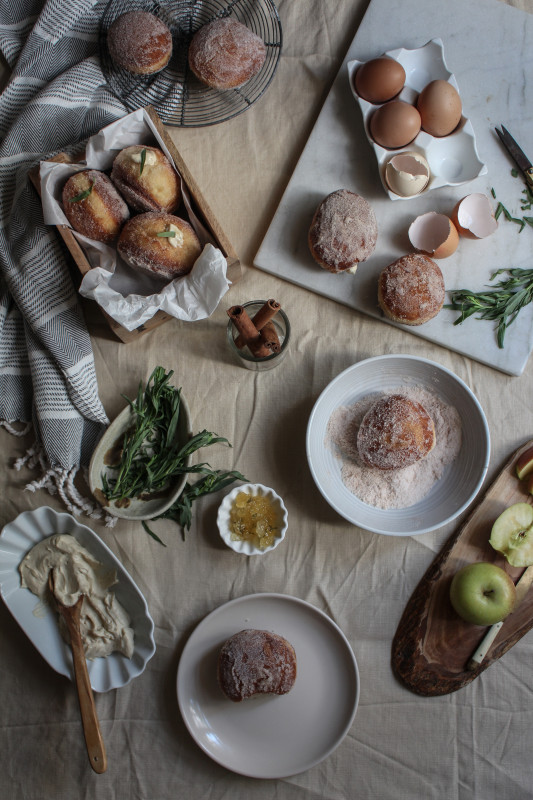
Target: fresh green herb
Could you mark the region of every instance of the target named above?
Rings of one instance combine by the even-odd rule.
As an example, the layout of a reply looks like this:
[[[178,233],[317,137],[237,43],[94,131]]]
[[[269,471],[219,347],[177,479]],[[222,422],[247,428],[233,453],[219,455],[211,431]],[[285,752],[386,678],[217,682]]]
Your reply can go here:
[[[172,238],[176,236],[176,232],[175,231],[165,230],[166,231],[157,232],[156,236],[160,237],[165,238]]]
[[[226,439],[204,430],[191,437],[184,445],[180,445],[175,435],[179,419],[181,400],[181,390],[168,385],[173,372],[166,373],[162,367],[156,367],[149,379],[145,391],[140,383],[135,402],[125,397],[134,415],[134,421],[131,427],[124,435],[122,443],[122,454],[119,466],[102,475],[102,490],[108,500],[123,500],[144,496],[167,489],[170,482],[187,473],[205,471],[205,464],[186,466],[188,457],[199,449],[220,442],[230,445]]]
[[[146,148],[143,148],[140,155],[140,175],[142,175],[144,169],[146,158],[147,151]]]
[[[185,538],[185,531],[190,529],[192,522],[192,503],[199,497],[222,490],[238,480],[246,481],[245,477],[238,471],[211,470],[206,464],[203,476],[192,484],[187,482],[182,493],[176,502],[162,514],[154,518],[150,522],[161,519],[170,519],[174,521],[181,527],[183,540]],[[143,521],[143,526],[147,533],[162,545],[166,546],[150,527],[147,522]]]
[[[467,289],[455,290],[450,293],[451,303],[445,307],[462,312],[460,316],[455,320],[454,325],[460,324],[472,315],[477,314],[479,319],[494,320],[497,324],[497,341],[500,348],[504,348],[504,339],[506,330],[515,320],[520,310],[533,301],[533,269],[512,268],[508,270],[500,269],[493,273],[490,280],[494,280],[497,276],[505,272],[510,276],[494,284],[494,288],[485,292],[473,292]]]
[[[523,230],[526,225],[533,227],[533,217],[529,216],[518,217],[514,215],[505,207],[503,203],[499,202],[494,213],[496,221],[502,214],[509,221],[513,222],[519,226],[519,234]],[[533,192],[529,186],[525,186],[522,190],[521,207],[521,211],[526,211],[533,208]],[[514,177],[519,177],[519,172],[515,169],[511,169],[511,175]],[[496,194],[494,188],[491,188],[492,198],[496,199]]]
[[[503,213],[506,219],[515,223],[520,226],[519,232],[521,232],[525,226],[525,223],[522,219],[514,217],[512,215],[501,202],[499,202],[496,209],[495,214],[495,218],[497,221],[501,214]]]
[[[73,197],[69,199],[69,203],[76,203],[81,201],[89,197],[93,189],[94,183],[90,183],[92,184],[85,190],[79,193]]]

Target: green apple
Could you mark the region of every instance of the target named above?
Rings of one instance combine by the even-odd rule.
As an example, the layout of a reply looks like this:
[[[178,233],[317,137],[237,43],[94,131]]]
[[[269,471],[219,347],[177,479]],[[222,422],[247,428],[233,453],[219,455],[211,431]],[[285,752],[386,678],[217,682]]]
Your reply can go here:
[[[463,566],[453,577],[450,588],[450,600],[456,612],[466,621],[474,624],[487,626],[501,621],[513,610],[516,593],[515,585],[508,574],[501,568],[494,564],[486,562],[478,562]]]
[[[523,502],[511,505],[498,517],[493,525],[489,541],[493,548],[504,555],[510,565],[518,567],[524,567],[533,564],[533,507],[527,503]]]
[[[522,453],[517,460],[515,467],[517,477],[521,480],[533,472],[533,446]]]

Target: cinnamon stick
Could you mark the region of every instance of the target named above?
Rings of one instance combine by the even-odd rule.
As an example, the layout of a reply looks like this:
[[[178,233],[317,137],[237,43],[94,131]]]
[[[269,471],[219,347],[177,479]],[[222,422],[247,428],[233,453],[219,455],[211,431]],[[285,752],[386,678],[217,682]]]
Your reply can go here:
[[[252,319],[254,325],[257,331],[261,331],[265,326],[275,315],[281,307],[280,303],[270,298],[257,312]],[[239,335],[235,341],[236,346],[239,348],[243,347],[245,343]]]
[[[260,335],[263,342],[270,350],[273,353],[279,353],[281,350],[281,346],[277,332],[274,324],[272,321],[268,321],[260,330]]]
[[[272,354],[271,349],[262,341],[260,332],[257,329],[245,309],[241,306],[233,306],[226,312],[239,333],[244,345],[248,346],[253,356],[257,358],[265,357]]]

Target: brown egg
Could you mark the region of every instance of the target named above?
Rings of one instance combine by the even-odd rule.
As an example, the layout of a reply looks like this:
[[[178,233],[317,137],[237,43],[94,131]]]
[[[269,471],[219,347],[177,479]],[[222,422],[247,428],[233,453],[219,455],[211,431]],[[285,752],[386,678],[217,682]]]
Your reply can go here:
[[[461,118],[462,106],[460,97],[454,86],[444,80],[434,80],[425,87],[420,94],[417,101],[417,107],[420,113],[422,129],[433,136],[438,137],[449,135],[457,126]]]
[[[356,71],[354,84],[356,90],[360,97],[372,103],[381,103],[392,99],[401,91],[405,83],[406,75],[403,66],[392,58],[380,57],[362,64]]]
[[[415,107],[402,101],[393,100],[379,107],[372,115],[370,121],[370,133],[375,142],[385,148],[390,149],[402,147],[413,141],[420,131],[421,123],[420,115]]]

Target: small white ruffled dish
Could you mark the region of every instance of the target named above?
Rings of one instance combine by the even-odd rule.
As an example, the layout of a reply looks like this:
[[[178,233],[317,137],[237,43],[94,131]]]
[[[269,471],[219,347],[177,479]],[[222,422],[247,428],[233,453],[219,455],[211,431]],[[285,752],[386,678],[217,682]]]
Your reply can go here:
[[[281,497],[272,489],[261,484],[244,484],[235,488],[226,495],[219,508],[217,516],[217,523],[220,535],[225,544],[236,552],[247,556],[256,555],[263,555],[275,549],[285,537],[288,525],[288,513]],[[276,512],[279,532],[271,545],[262,549],[255,545],[249,540],[232,539],[230,528],[230,514],[235,499],[241,491],[253,496],[267,497]]]

